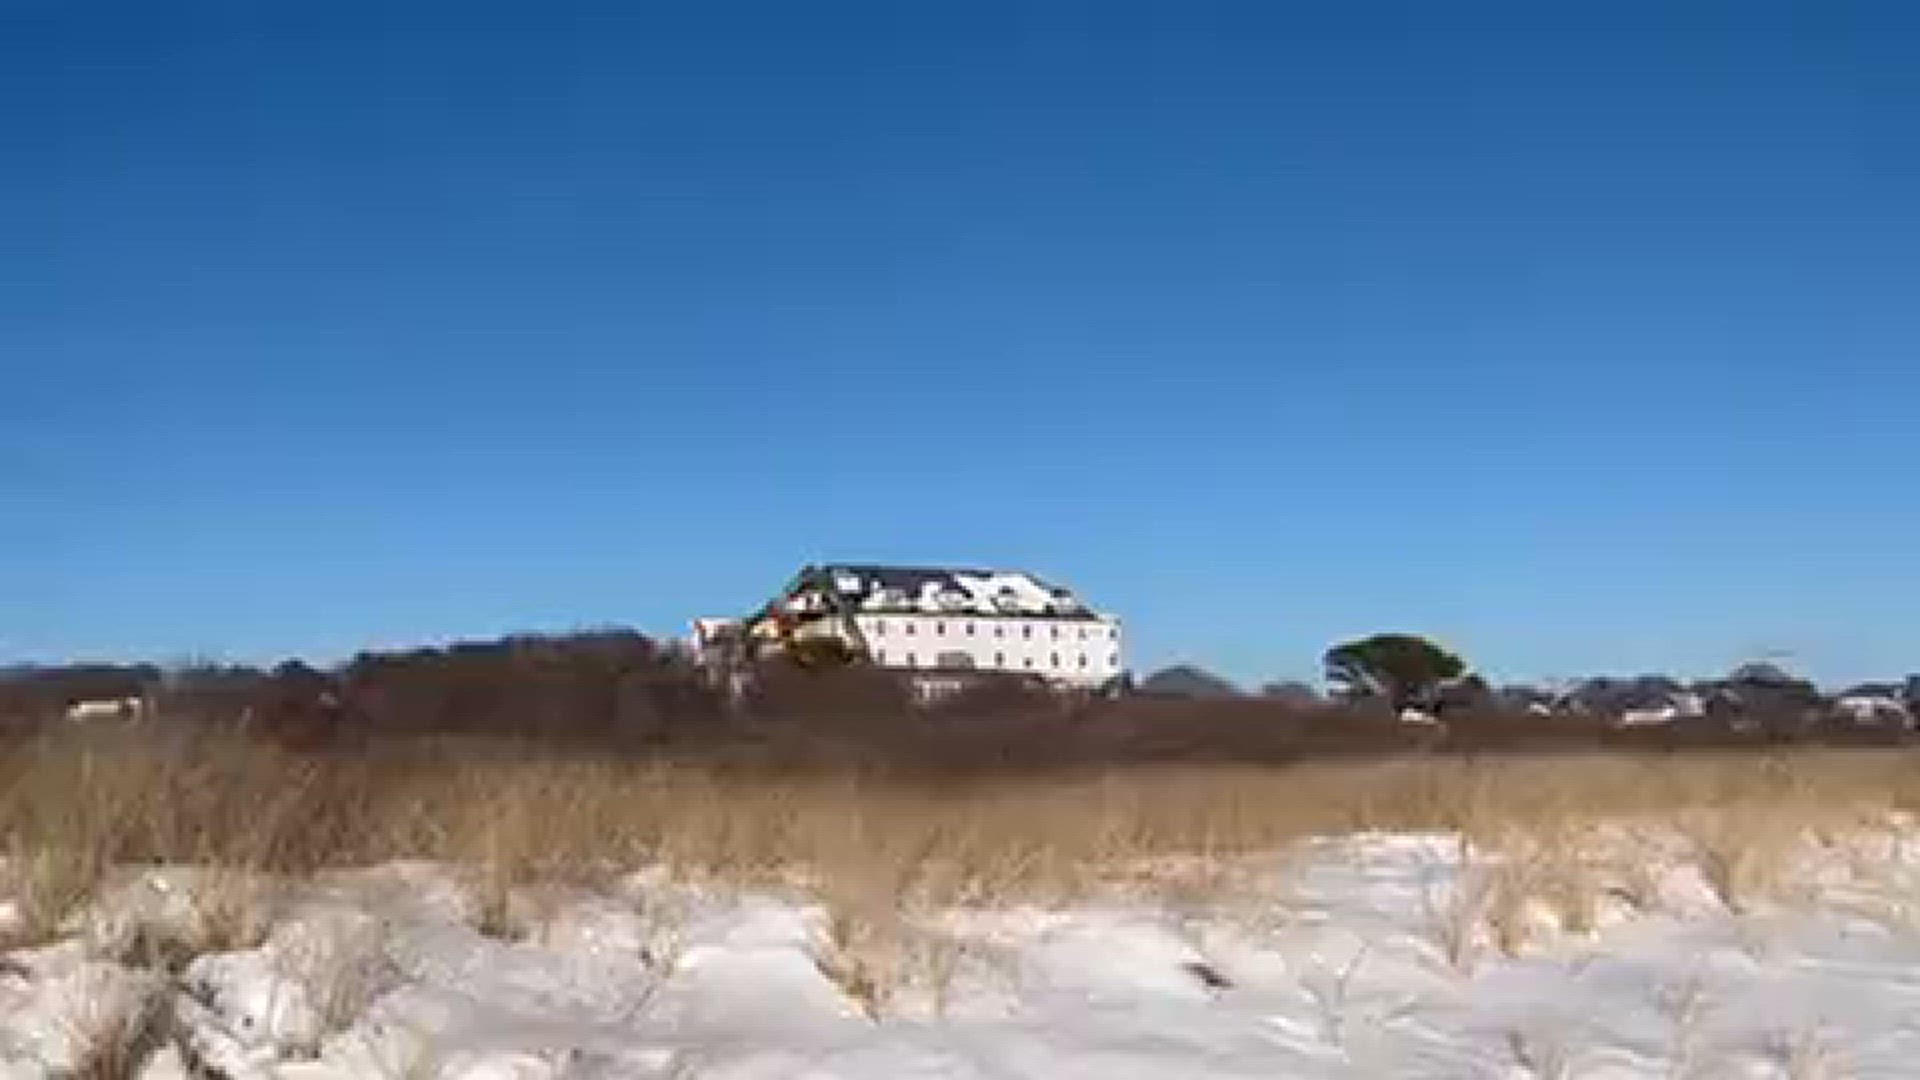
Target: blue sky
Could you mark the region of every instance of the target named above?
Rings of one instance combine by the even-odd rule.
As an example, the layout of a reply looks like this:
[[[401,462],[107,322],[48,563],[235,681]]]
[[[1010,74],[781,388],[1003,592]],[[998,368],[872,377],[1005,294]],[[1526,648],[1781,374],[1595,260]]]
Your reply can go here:
[[[689,616],[745,609],[809,559],[1031,566],[1125,616],[1136,667],[1195,660],[1244,680],[1309,675],[1331,640],[1387,628],[1435,633],[1501,678],[1649,669],[1707,673],[1769,651],[1830,682],[1919,669],[1920,25],[1892,5],[1094,4],[396,4],[5,4],[0,23],[0,659],[341,656],[364,647],[611,622],[678,634]]]

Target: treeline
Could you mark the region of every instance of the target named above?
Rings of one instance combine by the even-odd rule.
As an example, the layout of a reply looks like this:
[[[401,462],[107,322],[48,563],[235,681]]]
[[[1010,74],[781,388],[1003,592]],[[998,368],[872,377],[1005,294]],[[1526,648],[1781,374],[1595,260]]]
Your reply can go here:
[[[749,761],[823,765],[862,762],[931,769],[1062,767],[1156,761],[1284,762],[1307,757],[1364,753],[1873,744],[1904,744],[1911,736],[1906,726],[1844,723],[1792,694],[1747,697],[1739,710],[1714,709],[1651,726],[1623,727],[1606,711],[1548,709],[1519,697],[1485,693],[1456,696],[1414,721],[1379,694],[1329,699],[1300,694],[1221,697],[1136,692],[1113,697],[1057,693],[1018,679],[981,679],[965,690],[928,701],[896,674],[868,668],[807,671],[777,665],[761,670],[743,695],[710,681],[685,651],[624,629],[525,637],[365,655],[325,671],[294,661],[270,669],[206,665],[164,670],[149,665],[22,668],[0,671],[0,731],[19,739],[47,731],[126,727],[157,733],[231,733],[293,749],[348,752],[403,740],[449,738],[632,754],[698,754]],[[140,698],[138,719],[69,720],[76,702]]]
[[[685,655],[630,630],[607,630],[555,636],[529,635],[396,652],[368,652],[326,671],[295,660],[272,667],[198,665],[163,671],[150,665],[53,667],[0,671],[0,725],[18,734],[64,720],[77,703],[139,698],[140,723],[190,730],[237,730],[292,746],[350,746],[381,738],[460,736],[530,739],[559,743],[642,745],[667,739],[676,727],[711,728],[721,713],[721,703]]]

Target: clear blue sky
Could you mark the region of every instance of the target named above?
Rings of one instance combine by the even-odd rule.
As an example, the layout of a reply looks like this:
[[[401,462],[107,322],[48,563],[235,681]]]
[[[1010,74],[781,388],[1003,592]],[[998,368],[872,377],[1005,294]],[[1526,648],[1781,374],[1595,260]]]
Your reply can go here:
[[[814,559],[1007,564],[1054,574],[1129,620],[1136,667],[1193,659],[1245,680],[1310,673],[1330,640],[1382,628],[1433,632],[1501,678],[1652,669],[1705,673],[1772,649],[1826,681],[1920,669],[1920,24],[1894,4],[1086,4],[12,3],[0,13],[0,659],[341,656],[361,647],[615,622],[676,634],[690,615],[737,612]]]

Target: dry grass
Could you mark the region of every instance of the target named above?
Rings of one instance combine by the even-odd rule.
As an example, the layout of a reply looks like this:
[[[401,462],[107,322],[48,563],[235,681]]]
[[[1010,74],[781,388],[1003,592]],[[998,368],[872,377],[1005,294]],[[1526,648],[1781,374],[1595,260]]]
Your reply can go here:
[[[167,1039],[170,1025],[169,999],[161,985],[157,983],[110,993],[104,986],[97,992],[85,994],[69,1020],[68,1037],[75,1051],[69,1074],[74,1080],[133,1080],[156,1049]]]
[[[1795,861],[1811,841],[1815,817],[1821,808],[1779,811],[1766,808],[1747,808],[1736,814],[1720,810],[1686,811],[1675,817],[1682,834],[1693,848],[1694,861],[1723,904],[1731,911],[1745,914],[1760,902],[1784,898],[1790,889],[1789,873]]]
[[[274,881],[396,859],[433,859],[470,868],[478,928],[508,938],[534,931],[542,892],[607,884],[643,866],[671,880],[804,890],[825,905],[816,963],[867,1017],[942,1010],[960,972],[991,974],[992,960],[936,928],[945,907],[1065,900],[1094,890],[1125,889],[1181,911],[1216,913],[1246,886],[1234,874],[1309,835],[1371,830],[1439,831],[1461,844],[1451,884],[1429,896],[1435,941],[1449,966],[1468,972],[1484,951],[1522,952],[1543,917],[1565,930],[1593,929],[1609,892],[1651,907],[1659,890],[1644,868],[1658,862],[1632,838],[1638,822],[1690,857],[1729,910],[1785,895],[1800,846],[1920,807],[1920,759],[1906,751],[1801,751],[1783,757],[1733,753],[1348,760],[1276,767],[1153,765],[1094,771],[951,777],[841,769],[747,769],[700,762],[635,761],[469,745],[395,746],[376,753],[304,756],[226,743],[179,752],[151,747],[48,744],[0,755],[0,842],[14,945],[70,933],[93,895],[128,867],[193,865],[191,919],[129,923],[107,951],[114,959],[166,973],[198,955],[258,945],[275,916]],[[359,1018],[396,977],[381,925],[286,957],[332,1031]],[[133,1007],[87,1019],[85,1076],[130,1076],[161,1019]],[[1510,1041],[1516,1066],[1539,1077],[1565,1075],[1565,1047],[1541,1031],[1521,1031]],[[1364,953],[1318,987],[1330,1041],[1354,1037],[1346,988]],[[648,911],[647,962],[665,979],[673,970],[682,912]],[[1833,1063],[1818,1039],[1780,1040],[1777,1057],[1791,1075],[1827,1075]],[[1676,1015],[1675,1075],[1698,1070],[1697,1011],[1690,1003]]]
[[[1738,916],[1752,916],[1763,903],[1804,899],[1811,890],[1804,873],[1822,821],[1861,811],[1856,803],[1841,811],[1815,798],[1789,805],[1757,804],[1744,796],[1723,802],[1648,807],[1628,818],[1563,807],[1529,807],[1526,812],[1476,810],[1470,827],[1456,834],[1459,852],[1435,866],[1442,879],[1423,897],[1429,931],[1447,967],[1469,974],[1487,948],[1514,958],[1540,939],[1598,931],[1609,903],[1643,911],[1663,906],[1662,874],[1676,867],[1691,866],[1721,906]]]
[[[944,1015],[962,965],[978,952],[978,946],[898,913],[829,905],[822,939],[813,953],[816,966],[868,1019],[878,1020],[916,1005],[933,1015]]]
[[[1456,829],[1498,849],[1527,834],[1526,854],[1506,857],[1474,906],[1517,928],[1523,901],[1546,899],[1575,927],[1591,921],[1592,871],[1571,855],[1577,822],[1610,817],[1696,821],[1694,834],[1704,868],[1732,905],[1769,892],[1782,852],[1780,823],[1839,813],[1888,812],[1920,806],[1920,771],[1907,751],[1802,751],[1784,758],[1736,753],[1472,759],[1430,757],[1261,767],[1145,766],[1098,772],[950,778],[837,770],[755,770],[444,745],[312,758],[229,744],[178,753],[153,748],[44,745],[0,757],[0,845],[17,911],[14,941],[54,937],[113,867],[159,863],[231,868],[236,874],[303,873],[402,858],[446,859],[479,870],[481,923],[499,934],[521,933],[510,901],[517,886],[530,881],[601,882],[640,865],[668,865],[676,874],[748,883],[828,883],[874,910],[1066,896],[1127,881],[1143,865],[1217,866],[1237,856],[1271,853],[1303,835],[1364,829]],[[256,934],[260,900],[237,892],[207,897],[203,950],[234,946]],[[1221,886],[1211,879],[1173,884],[1189,892]]]
[[[258,875],[229,867],[218,867],[195,884],[190,898],[195,914],[193,926],[194,936],[188,944],[195,954],[218,953],[254,948],[264,940],[275,918],[277,904],[273,886]]]
[[[333,927],[330,932],[311,932],[299,937],[277,958],[287,974],[303,988],[317,1015],[321,1037],[345,1030],[368,1010],[377,998],[397,984],[399,971],[387,949],[387,928],[374,919],[358,925]]]
[[[82,838],[77,843],[36,845],[15,841],[8,858],[9,884],[15,907],[14,918],[5,937],[7,946],[33,945],[53,939],[69,929],[72,918],[99,887],[109,868],[97,847]]]
[[[1422,898],[1426,923],[1444,964],[1450,970],[1466,975],[1472,974],[1482,950],[1481,939],[1491,882],[1489,878],[1470,865],[1463,865],[1452,881],[1442,885],[1430,885],[1424,890]]]
[[[198,955],[254,947],[275,921],[276,881],[405,858],[455,863],[473,872],[476,921],[483,932],[517,938],[537,928],[539,896],[568,885],[604,886],[643,866],[670,880],[803,890],[824,904],[816,963],[862,1013],[878,1019],[928,1006],[938,1014],[957,975],[992,968],[992,958],[936,928],[945,907],[1065,900],[1095,890],[1126,889],[1178,910],[1214,914],[1244,886],[1235,873],[1309,835],[1385,829],[1446,832],[1461,844],[1451,884],[1429,895],[1434,939],[1449,966],[1467,972],[1485,951],[1522,952],[1543,917],[1569,931],[1595,929],[1608,894],[1652,907],[1661,889],[1648,868],[1682,852],[1732,912],[1792,894],[1798,853],[1920,809],[1920,754],[1893,750],[1345,760],[1266,767],[1155,764],[1098,770],[950,776],[844,768],[771,770],[695,761],[631,760],[470,744],[398,745],[356,754],[302,755],[228,743],[185,748],[49,743],[0,753],[0,897],[13,905],[3,945],[37,943],[74,932],[93,897],[132,868],[194,866],[187,920],[128,921],[99,943],[112,958],[164,975]],[[285,955],[331,1032],[353,1023],[397,978],[383,926],[372,924]],[[80,1077],[132,1076],[166,1025],[164,1006],[129,998],[79,1018]],[[1380,1018],[1353,1015],[1347,992],[1365,952],[1311,984],[1331,1044],[1361,1038]],[[1674,998],[1673,1075],[1705,1075],[1700,994],[1690,989]],[[1774,1063],[1789,1076],[1834,1076],[1840,1064],[1818,1031],[1776,1038]],[[1566,1043],[1549,1030],[1518,1030],[1509,1041],[1516,1068],[1540,1077],[1569,1075]],[[683,911],[647,910],[646,962],[664,978],[673,972]],[[1656,859],[1634,837],[1637,824],[1666,837]],[[1920,927],[1920,902],[1894,920]]]
[[[1475,884],[1469,891],[1493,946],[1508,957],[1521,954],[1543,928],[1580,933],[1594,931],[1600,920],[1600,904],[1609,891],[1609,879],[1614,876],[1593,824],[1559,811],[1504,822],[1498,829],[1474,840],[1469,850],[1478,856],[1462,859],[1463,874],[1471,876]],[[1627,867],[1643,865],[1642,851],[1629,851],[1622,860]]]
[[[274,886],[262,876],[229,867],[215,867],[172,881],[158,878],[134,880],[132,890],[149,892],[151,896],[121,894],[118,904],[105,904],[88,919],[89,944],[93,953],[124,965],[176,975],[199,955],[249,949],[263,943],[278,911]],[[177,890],[185,910],[168,910],[165,901]]]

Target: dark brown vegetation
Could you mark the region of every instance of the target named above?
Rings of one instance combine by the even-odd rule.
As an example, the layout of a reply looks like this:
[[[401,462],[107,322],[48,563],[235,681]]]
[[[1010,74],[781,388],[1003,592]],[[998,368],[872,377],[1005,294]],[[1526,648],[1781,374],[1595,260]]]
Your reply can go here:
[[[1157,762],[1271,765],[1311,758],[1409,752],[1516,752],[1609,749],[1745,748],[1905,742],[1903,730],[1862,728],[1811,714],[1800,700],[1637,729],[1620,729],[1603,713],[1565,712],[1537,715],[1487,694],[1445,704],[1440,725],[1403,724],[1384,703],[1304,701],[1296,697],[1180,698],[1063,696],[1023,682],[989,680],[931,704],[916,704],[902,679],[872,669],[767,668],[744,699],[729,702],[682,652],[627,630],[523,637],[401,652],[363,654],[332,671],[290,662],[272,670],[208,666],[165,672],[149,666],[81,666],[0,672],[0,728],[18,741],[59,725],[69,702],[144,694],[153,706],[141,723],[150,736],[234,735],[287,750],[339,753],[424,740],[456,739],[648,758],[693,758],[760,765],[889,767],[918,772],[1082,768]]]

